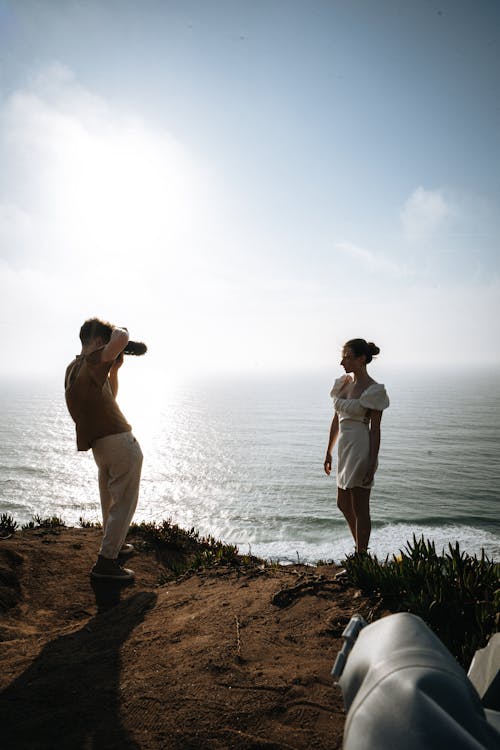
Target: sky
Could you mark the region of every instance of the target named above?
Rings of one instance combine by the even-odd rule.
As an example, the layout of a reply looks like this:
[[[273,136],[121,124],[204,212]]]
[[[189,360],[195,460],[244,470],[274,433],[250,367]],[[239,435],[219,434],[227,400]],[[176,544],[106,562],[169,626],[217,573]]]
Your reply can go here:
[[[148,343],[147,370],[160,378],[236,373],[258,374],[337,369],[343,342],[357,336],[376,342],[385,368],[499,367],[498,324],[500,315],[500,2],[489,0],[0,0],[0,330],[3,346],[0,377],[58,374],[79,350],[78,331],[85,318],[97,316],[128,327],[132,337]]]

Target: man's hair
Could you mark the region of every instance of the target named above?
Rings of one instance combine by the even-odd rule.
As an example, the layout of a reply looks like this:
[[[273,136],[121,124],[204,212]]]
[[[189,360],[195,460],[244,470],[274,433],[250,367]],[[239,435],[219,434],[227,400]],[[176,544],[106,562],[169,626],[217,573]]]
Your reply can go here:
[[[79,336],[82,345],[87,345],[93,340],[98,337],[102,338],[105,343],[109,341],[114,327],[109,323],[96,318],[92,318],[85,321],[80,330]]]

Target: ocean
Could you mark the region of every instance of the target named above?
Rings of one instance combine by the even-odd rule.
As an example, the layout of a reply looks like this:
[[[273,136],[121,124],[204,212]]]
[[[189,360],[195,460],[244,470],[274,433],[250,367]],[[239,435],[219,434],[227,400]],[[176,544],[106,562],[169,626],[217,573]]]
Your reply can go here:
[[[275,561],[315,563],[319,560],[339,561],[354,548],[345,523],[336,506],[335,476],[326,477],[322,467],[332,412],[329,394],[335,374],[211,379],[174,385],[155,380],[146,385],[136,377],[122,376],[118,400],[142,447],[145,456],[137,520],[158,521],[165,519],[237,545],[240,551]],[[382,442],[371,502],[373,528],[369,551],[381,557],[398,553],[414,535],[434,540],[439,551],[458,541],[465,552],[500,559],[500,379],[497,373],[387,373],[383,379],[375,370],[372,376],[385,383],[392,403],[382,419]],[[79,518],[99,520],[96,470],[91,453],[77,453],[73,425],[66,411],[61,383],[24,381],[0,383],[0,513],[8,513],[23,524],[34,515],[62,517],[68,525],[78,525]]]

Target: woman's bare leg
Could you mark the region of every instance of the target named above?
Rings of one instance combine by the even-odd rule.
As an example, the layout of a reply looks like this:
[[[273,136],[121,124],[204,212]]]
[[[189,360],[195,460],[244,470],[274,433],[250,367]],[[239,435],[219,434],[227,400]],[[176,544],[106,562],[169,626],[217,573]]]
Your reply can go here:
[[[371,489],[369,488],[355,487],[350,490],[352,499],[352,508],[355,519],[355,532],[354,536],[356,543],[356,552],[366,552],[368,548],[368,544],[371,532],[371,522],[369,502]]]
[[[337,505],[345,517],[355,542],[356,542],[356,517],[353,508],[353,503],[351,494],[351,490],[338,488],[337,501]]]

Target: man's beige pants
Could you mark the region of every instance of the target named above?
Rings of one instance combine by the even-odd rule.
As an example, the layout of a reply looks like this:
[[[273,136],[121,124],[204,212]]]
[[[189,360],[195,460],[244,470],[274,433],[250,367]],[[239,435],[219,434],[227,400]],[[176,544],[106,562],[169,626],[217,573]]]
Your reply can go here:
[[[99,554],[106,558],[116,559],[124,542],[137,505],[143,456],[140,445],[130,431],[100,438],[92,446],[93,455],[98,468],[98,479],[103,521],[103,537]]]

